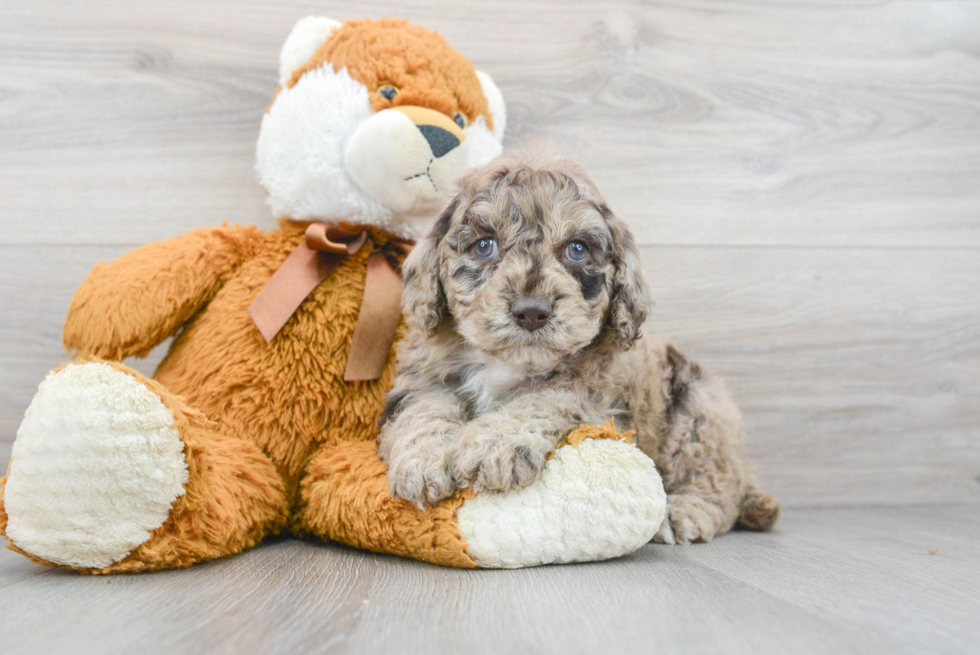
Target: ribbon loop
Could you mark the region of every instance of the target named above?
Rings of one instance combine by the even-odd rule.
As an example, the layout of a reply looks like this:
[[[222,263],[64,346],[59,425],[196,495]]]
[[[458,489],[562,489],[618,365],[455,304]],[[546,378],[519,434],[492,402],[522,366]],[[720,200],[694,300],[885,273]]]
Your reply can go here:
[[[294,250],[261,290],[248,310],[254,322],[267,342],[271,342],[304,300],[346,257],[358,253],[370,236],[368,229],[358,231],[321,223],[312,223],[307,227],[304,241]],[[348,356],[345,374],[345,381],[375,380],[380,377],[400,320],[401,278],[391,261],[411,251],[412,243],[390,238],[368,258],[364,293]]]
[[[312,223],[307,228],[305,235],[306,244],[313,250],[341,255],[352,255],[358,252],[368,238],[368,230],[353,231],[337,226],[320,223]]]

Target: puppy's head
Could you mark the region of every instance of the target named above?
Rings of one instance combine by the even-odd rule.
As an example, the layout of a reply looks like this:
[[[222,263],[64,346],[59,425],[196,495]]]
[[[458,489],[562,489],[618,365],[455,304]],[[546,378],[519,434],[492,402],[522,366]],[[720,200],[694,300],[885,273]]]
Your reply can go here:
[[[563,358],[599,340],[625,350],[632,345],[646,316],[649,295],[641,273],[638,253],[628,227],[611,213],[596,187],[580,167],[567,160],[512,151],[460,179],[459,191],[430,232],[406,260],[403,305],[409,326],[432,335],[443,321],[451,318],[455,329],[471,346],[531,371],[549,370]]]

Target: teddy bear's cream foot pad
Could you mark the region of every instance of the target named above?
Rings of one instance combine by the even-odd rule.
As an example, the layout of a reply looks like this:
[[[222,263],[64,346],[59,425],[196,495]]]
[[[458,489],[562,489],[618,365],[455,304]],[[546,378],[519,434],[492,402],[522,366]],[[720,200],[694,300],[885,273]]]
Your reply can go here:
[[[508,568],[609,559],[630,553],[650,541],[657,532],[664,517],[666,499],[661,480],[653,461],[632,444],[612,439],[587,439],[575,446],[560,447],[546,464],[540,478],[530,487],[497,494],[486,493],[467,499],[456,512],[460,535],[467,545],[466,552],[480,568]]]
[[[58,564],[84,568],[102,568],[123,559],[167,520],[173,501],[183,493],[188,477],[183,444],[174,425],[174,417],[159,397],[134,378],[104,363],[70,365],[48,375],[28,408],[14,444],[3,501],[8,515],[7,536],[17,547],[37,557]]]

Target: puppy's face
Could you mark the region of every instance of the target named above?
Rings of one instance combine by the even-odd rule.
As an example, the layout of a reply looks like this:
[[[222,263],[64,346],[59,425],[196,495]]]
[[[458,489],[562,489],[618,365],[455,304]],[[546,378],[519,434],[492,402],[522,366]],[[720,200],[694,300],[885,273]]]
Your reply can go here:
[[[593,184],[577,166],[565,161],[531,162],[508,155],[463,180],[461,193],[454,199],[427,240],[416,249],[405,265],[406,291],[404,301],[410,323],[414,315],[430,332],[444,318],[451,318],[456,331],[475,348],[530,371],[550,370],[564,357],[588,347],[605,329],[622,348],[631,345],[646,314],[646,293],[639,270],[638,256],[627,227],[611,214]]]
[[[475,191],[469,202],[455,210],[441,252],[440,278],[449,310],[457,330],[471,345],[513,364],[536,370],[552,367],[560,358],[586,347],[599,333],[609,304],[609,284],[613,271],[611,235],[597,206],[583,197],[575,182],[567,176],[544,171],[519,170]]]

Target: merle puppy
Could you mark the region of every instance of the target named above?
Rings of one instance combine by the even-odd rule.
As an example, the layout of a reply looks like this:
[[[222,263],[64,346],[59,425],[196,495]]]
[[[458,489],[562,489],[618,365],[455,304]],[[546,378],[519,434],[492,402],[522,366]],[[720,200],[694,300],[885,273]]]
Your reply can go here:
[[[769,530],[779,515],[778,501],[761,490],[743,454],[743,427],[739,410],[719,379],[659,340],[640,334],[648,306],[648,294],[634,240],[625,223],[612,214],[594,184],[578,166],[566,160],[512,151],[461,179],[459,195],[450,203],[427,238],[421,241],[405,262],[403,308],[408,333],[399,345],[398,370],[379,436],[380,456],[388,464],[390,493],[420,506],[441,500],[461,488],[499,492],[534,481],[559,439],[581,424],[600,424],[614,418],[619,428],[636,430],[637,445],[656,462],[668,494],[668,512],[656,540],[669,543],[708,540],[731,529],[736,522],[753,529]]]

